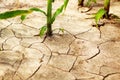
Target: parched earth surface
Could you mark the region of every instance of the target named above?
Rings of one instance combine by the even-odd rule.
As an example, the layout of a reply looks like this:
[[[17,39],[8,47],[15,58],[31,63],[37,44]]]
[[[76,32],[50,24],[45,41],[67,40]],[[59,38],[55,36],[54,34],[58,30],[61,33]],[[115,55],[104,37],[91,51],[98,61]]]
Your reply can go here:
[[[35,12],[27,16],[27,18],[22,22],[21,23],[20,17],[18,17],[11,19],[4,20],[0,20],[0,80],[120,80],[120,20],[116,19],[108,20],[102,20],[102,22],[105,22],[105,25],[100,27],[100,31],[96,27],[92,27],[95,21],[90,17],[93,17],[89,14],[94,14],[99,9],[104,6],[103,5],[103,1],[99,0],[97,4],[92,4],[93,7],[92,10],[86,13],[82,13],[81,11],[85,11],[89,9],[85,7],[77,9],[77,0],[70,0],[66,12],[57,17],[57,18],[53,25],[53,33],[54,33],[52,37],[47,37],[44,41],[44,37],[40,38],[39,36],[34,36],[39,33],[39,30],[46,22],[45,16],[39,13]],[[7,10],[16,9],[27,9],[30,7],[40,7],[41,9],[46,10],[46,0],[20,0],[19,4],[13,0],[0,0],[0,12],[9,11]],[[111,6],[110,13],[114,13],[116,15],[120,17],[120,2],[112,1]],[[56,8],[63,3],[63,0],[55,0],[55,2],[53,5],[53,10],[54,12]],[[60,32],[58,28],[63,28],[65,29],[64,33]]]

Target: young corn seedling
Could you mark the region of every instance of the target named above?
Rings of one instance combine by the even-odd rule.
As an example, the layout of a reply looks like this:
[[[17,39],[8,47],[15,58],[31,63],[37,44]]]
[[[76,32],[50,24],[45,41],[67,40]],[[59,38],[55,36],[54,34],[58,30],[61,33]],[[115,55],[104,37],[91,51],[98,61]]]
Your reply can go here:
[[[95,20],[97,28],[101,26],[98,24],[100,19],[103,18],[109,19],[109,14],[110,4],[110,0],[104,0],[104,8],[99,9],[95,16]]]
[[[119,20],[120,18],[117,16],[113,14],[109,14],[110,4],[110,0],[104,0],[104,8],[99,9],[97,13],[95,15],[95,19],[96,25],[92,25],[98,28],[100,32],[100,34],[101,34],[100,27],[104,25],[105,23],[104,22],[100,23],[100,19],[102,18],[109,19],[115,19]],[[101,37],[101,35],[99,36]]]
[[[52,3],[55,1],[53,0],[47,0],[47,12],[44,11],[38,8],[31,8],[27,10],[17,10],[9,11],[1,13],[0,14],[0,19],[5,19],[12,18],[17,16],[21,16],[21,19],[22,21],[27,17],[25,16],[33,12],[34,11],[43,13],[46,17],[47,18],[46,25],[44,25],[40,30],[40,34],[39,32],[40,37],[44,35],[46,32],[46,36],[52,36],[52,25],[58,15],[63,12],[66,8],[69,1],[70,0],[64,0],[64,2],[53,14],[52,11]]]
[[[95,19],[96,27],[99,28],[100,27],[99,22],[102,17],[103,19],[103,17],[106,12],[106,9],[105,11],[102,7],[95,15]]]

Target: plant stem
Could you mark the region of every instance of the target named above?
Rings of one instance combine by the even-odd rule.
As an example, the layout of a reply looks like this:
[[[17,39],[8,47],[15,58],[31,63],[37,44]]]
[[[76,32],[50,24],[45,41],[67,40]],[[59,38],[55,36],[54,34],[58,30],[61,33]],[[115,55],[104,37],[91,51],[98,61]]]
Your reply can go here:
[[[84,4],[83,5],[84,1],[85,0],[78,0],[78,6],[82,6],[83,8]]]
[[[47,7],[47,34],[46,32],[47,36],[52,36],[52,26],[51,22],[52,14],[52,1],[54,0],[48,0]]]
[[[103,17],[108,19],[109,18],[109,14],[110,4],[110,0],[104,0],[104,8],[106,11],[106,13]]]

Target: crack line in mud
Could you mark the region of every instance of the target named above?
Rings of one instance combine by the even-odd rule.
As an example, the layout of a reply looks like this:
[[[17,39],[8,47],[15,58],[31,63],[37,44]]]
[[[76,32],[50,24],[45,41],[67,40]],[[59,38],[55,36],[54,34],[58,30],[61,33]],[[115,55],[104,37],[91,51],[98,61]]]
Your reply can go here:
[[[48,49],[50,52],[50,56],[47,63],[48,64],[51,59],[53,54],[52,53],[51,49],[44,43],[43,43]]]
[[[74,80],[92,80],[96,77],[89,77],[87,78],[81,78],[77,79],[77,78]]]
[[[33,29],[37,29],[38,30],[37,28],[30,26],[24,23],[20,23],[18,24],[22,24]]]
[[[75,60],[72,65],[72,66],[69,70],[69,72],[72,70],[78,58],[77,56]]]
[[[17,38],[16,33],[12,28],[11,30],[16,38],[21,39],[22,41],[22,37],[18,37]]]
[[[104,76],[102,80],[104,80],[108,77],[112,75],[119,74],[120,74],[120,72],[115,72],[117,73],[110,73]]]
[[[88,10],[84,11],[81,11],[81,13],[86,13],[92,10],[93,8],[93,6],[90,6]]]
[[[12,79],[13,79],[21,65],[23,60],[24,60],[25,56],[23,52],[22,56],[22,60],[21,58],[19,65],[15,71],[12,77]],[[14,67],[14,64],[13,65]]]
[[[7,29],[7,27],[8,27],[13,24],[11,22],[10,24],[6,26],[6,27],[1,29],[0,32],[0,38],[2,33],[1,32],[5,29]]]
[[[16,37],[12,29],[9,29],[13,32],[14,36],[9,37],[3,41],[1,49],[3,51],[5,51],[4,47],[3,47],[7,40],[13,37]],[[5,28],[6,30],[8,26],[9,27],[11,24],[12,26],[12,23],[8,25],[4,28],[0,30],[0,38],[2,33],[1,33]],[[8,48],[8,50],[9,50],[9,49]]]
[[[27,48],[33,49],[39,51],[39,52],[45,54],[40,50],[35,48],[29,47]]]
[[[95,73],[84,70],[87,72],[91,74],[92,74],[104,77],[104,76],[98,73]]]
[[[33,74],[29,76],[26,80],[28,80],[34,76],[38,71],[41,67],[42,65],[41,63],[38,68],[32,73]],[[40,62],[42,62],[42,58],[43,59],[45,55],[44,54],[40,60]]]
[[[92,31],[92,27],[87,30],[83,32],[76,34],[75,35],[75,36],[86,33],[90,31],[91,29]]]
[[[21,36],[23,37],[19,37],[15,34],[17,33],[12,29],[11,29],[16,38],[21,38],[19,39],[26,38],[30,38],[34,37],[34,35],[30,37],[25,36],[27,37],[25,37]],[[28,25],[21,23],[14,23],[15,24],[22,24],[26,26],[31,28],[35,29],[39,30],[38,29]],[[11,26],[13,23],[10,24]]]
[[[77,37],[70,32],[66,30],[65,31],[71,35],[75,38]]]
[[[75,35],[70,32],[66,30],[65,31],[71,35],[76,39],[80,39],[82,40],[89,41],[87,40],[82,38],[78,38],[76,33],[76,35]],[[82,34],[87,32],[93,28],[90,28],[90,29],[84,32],[78,34]]]
[[[90,42],[92,41],[86,40],[88,39],[80,38],[76,37],[76,39],[78,39]]]
[[[103,66],[100,66],[99,70],[99,74],[101,74],[101,72],[102,68],[106,65],[101,65]],[[102,74],[102,76],[103,76],[103,75]]]
[[[10,63],[6,62],[0,61],[0,65],[1,64],[7,65],[12,67],[12,65]]]
[[[51,68],[55,68],[64,72],[69,72],[66,70],[62,69],[49,64],[48,66],[53,67]]]
[[[91,57],[85,60],[90,60],[94,58],[95,57],[100,54],[101,51],[99,47],[101,47],[99,45],[97,46],[98,52],[96,54]]]
[[[44,43],[47,37],[47,35],[44,36],[46,37],[44,37],[42,42],[40,43]]]
[[[112,40],[110,40],[97,44],[97,46],[98,52],[94,55],[91,57],[85,60],[91,60],[92,59],[101,53],[100,47],[101,45],[106,43]]]
[[[4,48],[4,44],[5,40],[1,45],[1,51],[2,51],[6,50]]]
[[[71,49],[71,47],[72,43],[77,39],[75,39],[72,41],[71,42],[68,46],[69,48],[66,54],[68,55]]]
[[[14,36],[12,36],[3,41],[2,45],[0,46],[2,46],[1,49],[3,51],[12,50],[10,49],[4,49],[4,45],[8,39],[9,41],[10,38],[14,38]]]
[[[29,76],[26,80],[28,80],[36,74],[39,69],[40,69],[42,65],[40,65],[34,72],[33,74]]]
[[[40,42],[34,42],[30,44],[27,48],[33,48],[31,46],[34,44],[38,43],[42,43]]]
[[[102,32],[100,28],[98,29],[100,34],[99,38],[102,38]]]
[[[12,28],[11,30],[16,38],[23,40],[21,39],[26,38],[31,38],[35,36],[20,36],[20,37],[16,35],[16,33]]]

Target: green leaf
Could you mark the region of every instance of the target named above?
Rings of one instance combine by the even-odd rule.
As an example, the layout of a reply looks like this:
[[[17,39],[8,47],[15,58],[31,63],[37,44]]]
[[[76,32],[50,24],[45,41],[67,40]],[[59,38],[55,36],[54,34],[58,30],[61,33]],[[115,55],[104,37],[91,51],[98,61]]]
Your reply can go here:
[[[55,20],[56,18],[61,12],[62,14],[63,8],[65,10],[69,1],[70,0],[64,0],[64,4],[56,10],[52,17],[51,21],[51,25]]]
[[[35,11],[43,13],[46,17],[47,16],[46,12],[38,8],[37,8],[33,7],[35,8],[30,8],[31,11]]]
[[[61,13],[62,13],[64,6],[63,4],[61,7],[57,9],[53,15],[51,20],[51,24],[55,21],[56,17]]]
[[[24,19],[25,21],[26,15],[22,15],[21,18],[22,22]]]
[[[25,15],[31,13],[33,11],[27,10],[15,10],[13,11],[9,11],[1,13],[0,14],[0,19],[6,19],[18,16]]]
[[[40,37],[41,37],[45,34],[47,30],[47,26],[43,26],[40,30],[40,34],[39,32]]]
[[[97,25],[99,21],[103,16],[106,12],[106,9],[105,11],[102,7],[96,14],[95,17],[95,21]]]
[[[64,10],[66,10],[67,5],[69,1],[70,0],[64,0]]]

